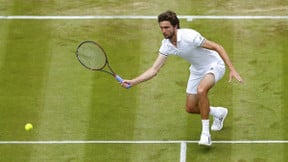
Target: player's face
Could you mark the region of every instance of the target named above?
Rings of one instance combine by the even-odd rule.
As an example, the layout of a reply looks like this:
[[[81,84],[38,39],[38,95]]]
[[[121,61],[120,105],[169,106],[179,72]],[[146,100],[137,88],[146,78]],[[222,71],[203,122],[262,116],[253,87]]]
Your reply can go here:
[[[163,21],[159,23],[160,28],[164,37],[164,38],[169,39],[171,39],[175,34],[175,32],[177,28],[175,25],[175,27],[168,21]]]

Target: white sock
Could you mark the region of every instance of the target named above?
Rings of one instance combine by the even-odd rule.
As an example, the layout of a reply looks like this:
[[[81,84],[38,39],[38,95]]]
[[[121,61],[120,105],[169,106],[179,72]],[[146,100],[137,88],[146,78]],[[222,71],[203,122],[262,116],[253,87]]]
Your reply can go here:
[[[202,119],[202,134],[210,134],[209,127],[210,129],[209,124],[209,119]]]
[[[210,106],[210,110],[209,115],[215,116],[216,114],[217,116],[217,108],[215,107]]]

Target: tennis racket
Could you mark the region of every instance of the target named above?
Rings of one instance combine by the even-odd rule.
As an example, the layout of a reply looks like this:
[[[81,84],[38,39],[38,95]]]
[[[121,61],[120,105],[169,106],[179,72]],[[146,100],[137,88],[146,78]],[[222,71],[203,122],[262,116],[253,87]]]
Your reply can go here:
[[[76,51],[76,56],[79,62],[86,68],[93,71],[101,71],[111,75],[112,76],[119,82],[122,83],[123,81],[123,79],[118,75],[114,72],[109,64],[107,56],[103,48],[97,43],[96,42],[87,40],[88,41],[84,41],[79,44]],[[126,85],[126,88],[130,88],[131,87],[130,85]]]

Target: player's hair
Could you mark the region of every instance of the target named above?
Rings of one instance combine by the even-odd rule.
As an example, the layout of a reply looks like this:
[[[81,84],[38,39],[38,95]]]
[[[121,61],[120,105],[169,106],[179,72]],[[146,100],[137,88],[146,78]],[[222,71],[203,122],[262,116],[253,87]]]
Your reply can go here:
[[[158,23],[162,22],[163,21],[168,21],[172,24],[171,25],[175,27],[176,25],[179,30],[180,26],[179,20],[175,12],[169,10],[165,12],[164,12],[159,15],[158,16]]]

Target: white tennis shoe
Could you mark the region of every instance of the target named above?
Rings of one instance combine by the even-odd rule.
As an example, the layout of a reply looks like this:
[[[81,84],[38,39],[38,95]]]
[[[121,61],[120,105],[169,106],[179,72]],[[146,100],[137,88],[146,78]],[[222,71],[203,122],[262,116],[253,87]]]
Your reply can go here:
[[[223,128],[223,124],[225,119],[226,118],[228,113],[228,109],[227,108],[219,107],[217,108],[218,114],[219,115],[214,116],[214,120],[212,125],[211,128],[212,131],[219,131]]]
[[[208,134],[203,133],[202,135],[201,133],[200,140],[198,143],[200,145],[207,146],[211,146],[212,145],[211,136],[212,135]]]

